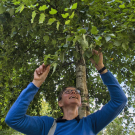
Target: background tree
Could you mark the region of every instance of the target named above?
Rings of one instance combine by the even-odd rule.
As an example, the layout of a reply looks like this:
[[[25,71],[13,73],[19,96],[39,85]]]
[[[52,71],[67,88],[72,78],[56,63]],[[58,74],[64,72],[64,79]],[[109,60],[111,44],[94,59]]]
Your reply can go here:
[[[123,135],[123,129],[122,122],[122,118],[118,118],[118,116],[116,119],[107,126],[105,133],[107,135],[114,135],[112,134],[119,135]]]
[[[135,132],[134,131],[130,131],[130,135],[135,135]]]
[[[80,114],[89,114],[89,102],[88,98],[96,98],[96,103],[97,105],[101,103],[105,104],[110,98],[107,89],[102,82],[99,75],[93,76],[96,70],[95,69],[90,62],[90,57],[92,57],[97,61],[98,61],[97,57],[92,55],[92,49],[99,49],[101,46],[104,57],[104,64],[112,73],[116,75],[119,82],[120,83],[124,82],[125,89],[128,96],[129,106],[134,106],[134,103],[131,97],[134,96],[135,71],[134,67],[135,45],[134,40],[135,36],[134,25],[134,12],[135,2],[126,0],[122,1],[116,0],[118,1],[86,0],[77,1],[68,0],[64,1],[60,0],[28,0],[12,0],[14,1],[3,0],[0,5],[0,37],[1,42],[0,49],[1,58],[0,63],[1,74],[0,79],[0,103],[1,107],[0,110],[1,126],[0,128],[3,129],[7,127],[4,121],[4,119],[9,109],[21,92],[33,78],[33,73],[37,66],[45,62],[45,64],[51,64],[53,68],[51,70],[52,74],[48,77],[46,81],[41,87],[39,91],[36,95],[29,108],[27,113],[31,115],[40,115],[41,100],[43,96],[52,108],[52,116],[57,117],[61,115],[60,110],[57,105],[57,96],[63,86],[75,86],[81,90],[83,106],[80,111]]]

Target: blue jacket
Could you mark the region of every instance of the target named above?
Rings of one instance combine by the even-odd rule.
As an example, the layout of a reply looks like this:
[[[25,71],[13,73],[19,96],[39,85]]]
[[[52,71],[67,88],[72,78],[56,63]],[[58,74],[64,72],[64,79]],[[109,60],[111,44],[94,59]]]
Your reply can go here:
[[[127,99],[117,80],[115,78],[109,70],[107,73],[101,75],[101,77],[104,83],[108,88],[110,94],[111,100],[99,110],[94,113],[80,119],[78,117],[72,120],[63,120],[57,119],[57,124],[56,129],[54,135],[95,135],[111,122],[116,116],[118,116],[123,109],[127,101]],[[26,112],[30,103],[33,99],[35,94],[38,92],[38,88],[32,83],[30,83],[21,93],[9,111],[7,115],[5,120],[8,125],[14,129],[28,135],[47,135],[53,123],[54,119],[54,118],[46,116],[40,116],[42,117],[36,116],[30,116],[26,115]]]

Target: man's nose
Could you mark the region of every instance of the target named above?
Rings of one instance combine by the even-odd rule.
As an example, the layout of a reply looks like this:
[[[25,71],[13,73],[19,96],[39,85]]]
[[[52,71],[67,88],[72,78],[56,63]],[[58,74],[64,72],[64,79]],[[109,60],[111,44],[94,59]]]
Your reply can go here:
[[[73,90],[72,89],[71,94],[76,94],[75,90]]]

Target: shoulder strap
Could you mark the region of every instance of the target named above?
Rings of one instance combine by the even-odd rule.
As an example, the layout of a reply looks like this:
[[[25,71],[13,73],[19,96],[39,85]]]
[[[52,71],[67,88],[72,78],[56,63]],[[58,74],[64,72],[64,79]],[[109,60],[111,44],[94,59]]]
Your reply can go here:
[[[54,134],[56,127],[57,124],[55,118],[51,128],[50,129],[48,133],[48,135],[54,135]]]

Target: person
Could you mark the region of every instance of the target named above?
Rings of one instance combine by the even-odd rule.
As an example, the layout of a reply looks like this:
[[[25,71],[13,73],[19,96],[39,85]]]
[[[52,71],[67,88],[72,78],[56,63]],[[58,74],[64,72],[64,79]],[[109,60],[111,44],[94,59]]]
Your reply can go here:
[[[95,135],[111,122],[112,120],[118,116],[125,106],[127,99],[123,91],[115,77],[113,76],[111,72],[104,67],[103,60],[103,55],[101,51],[99,51],[93,50],[93,54],[94,52],[99,58],[99,62],[96,64],[94,60],[90,59],[100,73],[102,79],[104,83],[108,88],[110,94],[111,100],[99,110],[96,111],[96,112],[89,115],[80,119],[78,113],[78,109],[81,105],[81,97],[78,90],[76,88],[72,87],[67,87],[60,93],[59,98],[58,105],[62,108],[63,112],[63,116],[55,120],[51,117],[45,116],[32,116],[26,115],[26,112],[28,107],[30,103],[33,99],[35,94],[37,93],[39,88],[45,80],[48,75],[50,69],[50,65],[46,67],[44,64],[43,64],[36,69],[34,73],[34,78],[33,80],[21,93],[9,111],[5,119],[5,122],[12,128],[18,131],[28,135],[48,135],[53,126],[54,121],[56,124],[54,131],[55,132],[51,134],[58,135]]]

